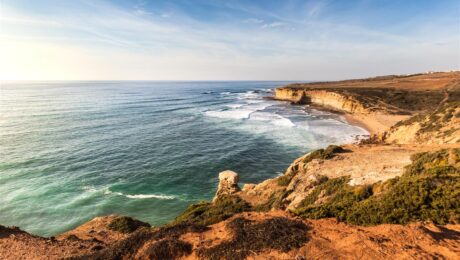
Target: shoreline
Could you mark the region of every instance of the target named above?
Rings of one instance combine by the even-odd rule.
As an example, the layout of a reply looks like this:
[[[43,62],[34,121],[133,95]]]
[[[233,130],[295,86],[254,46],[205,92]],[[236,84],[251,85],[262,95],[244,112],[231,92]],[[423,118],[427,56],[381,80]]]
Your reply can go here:
[[[388,130],[397,123],[401,121],[406,120],[412,116],[404,115],[378,114],[358,114],[344,113],[343,116],[347,122],[358,126],[363,128],[368,131],[371,136],[376,135]]]
[[[370,136],[372,136],[378,133],[369,125],[358,117],[351,114],[345,113],[341,114],[341,115],[348,124],[359,127],[365,130],[369,133]]]
[[[394,125],[399,122],[408,119],[413,115],[398,115],[375,113],[370,114],[356,113],[350,113],[346,111],[336,109],[326,106],[311,103],[306,105],[310,106],[308,107],[318,110],[333,113],[342,116],[348,124],[362,128],[368,132],[370,136],[376,135],[383,132],[388,130]],[[278,98],[274,100],[279,100]]]
[[[333,113],[341,116],[348,124],[359,127],[367,131],[370,136],[376,135],[383,132],[387,130],[398,122],[406,119],[412,116],[404,115],[378,114],[379,113],[371,114],[351,113],[344,111],[331,108],[327,106],[323,106],[316,104],[308,104],[310,108],[312,108],[321,111]]]

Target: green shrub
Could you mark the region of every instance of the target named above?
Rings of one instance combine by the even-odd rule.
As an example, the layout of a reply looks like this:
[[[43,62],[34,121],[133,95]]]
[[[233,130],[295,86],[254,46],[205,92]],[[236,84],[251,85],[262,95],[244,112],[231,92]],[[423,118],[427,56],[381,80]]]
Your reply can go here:
[[[178,239],[163,239],[148,246],[143,256],[147,259],[177,259],[183,256],[188,255],[192,253],[192,246],[191,244]]]
[[[359,186],[353,187],[348,185],[348,178],[344,177],[329,180],[315,188],[301,203],[298,209],[293,213],[306,218],[316,218],[335,217],[339,220],[361,225],[373,225],[385,223],[404,224],[412,221],[423,220],[430,220],[438,224],[455,223],[460,222],[460,170],[458,166],[460,155],[460,149],[453,149],[449,150],[442,150],[431,153],[419,153],[412,157],[413,163],[405,168],[405,172],[401,177],[392,179],[385,182],[366,186]],[[327,198],[324,202],[318,203],[318,198],[320,194]],[[449,158],[455,160],[449,164]]]
[[[130,259],[134,258],[133,254],[140,248],[144,245],[146,241],[152,239],[153,232],[149,229],[145,228],[139,228],[127,237],[123,239],[118,241],[106,248],[98,251],[76,256],[69,257],[68,259],[76,260],[99,259],[109,260],[126,259]]]
[[[334,145],[330,145],[325,149],[320,149],[313,151],[303,159],[303,162],[306,163],[310,162],[315,159],[331,159],[337,153],[345,152],[345,151],[342,147]]]
[[[150,224],[143,222],[133,218],[124,216],[119,216],[121,217],[117,217],[110,222],[107,227],[111,230],[123,233],[131,233],[141,227],[150,227]]]
[[[308,241],[307,233],[309,228],[303,222],[280,217],[277,217],[257,223],[243,218],[237,218],[228,223],[226,227],[232,232],[232,239],[221,243],[211,248],[202,248],[198,250],[198,256],[202,258],[213,259],[230,259],[235,260],[240,259],[244,259],[252,253],[259,253],[265,250],[270,249],[278,250],[283,252],[287,252],[294,248],[298,248]]]
[[[336,153],[341,153],[346,151],[342,147],[335,145],[330,145],[325,149],[321,149],[315,150],[311,152],[303,159],[303,163],[308,163],[315,159],[321,159],[325,160],[330,159],[334,157]],[[286,174],[282,176],[277,178],[277,184],[280,186],[288,186],[293,177],[298,173],[298,165],[294,165],[292,169],[291,174]]]
[[[225,195],[214,202],[215,203],[203,202],[189,206],[186,210],[173,221],[173,224],[181,223],[181,222],[197,224],[207,226],[219,222],[228,218],[232,216],[237,213],[251,210],[251,206],[246,202],[237,196]]]
[[[283,201],[292,191],[293,190],[288,190],[284,189],[284,190],[277,191],[270,195],[269,199],[264,203],[258,205],[253,208],[254,211],[262,212],[266,212],[271,210],[272,209],[284,209]]]
[[[284,175],[277,178],[277,184],[280,186],[288,186],[291,180],[292,180],[292,176]]]
[[[397,127],[410,125],[417,122],[421,122],[426,116],[426,114],[417,114],[405,120],[400,121],[395,124],[392,128],[396,128]]]

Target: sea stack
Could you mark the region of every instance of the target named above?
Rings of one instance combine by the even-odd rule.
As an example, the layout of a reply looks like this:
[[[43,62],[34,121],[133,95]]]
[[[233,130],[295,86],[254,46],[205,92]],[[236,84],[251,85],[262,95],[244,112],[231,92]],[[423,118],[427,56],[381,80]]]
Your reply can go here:
[[[228,170],[224,171],[219,173],[219,183],[217,191],[213,199],[213,202],[217,200],[220,196],[225,195],[231,195],[235,193],[240,191],[240,189],[238,185],[239,177],[238,173]]]

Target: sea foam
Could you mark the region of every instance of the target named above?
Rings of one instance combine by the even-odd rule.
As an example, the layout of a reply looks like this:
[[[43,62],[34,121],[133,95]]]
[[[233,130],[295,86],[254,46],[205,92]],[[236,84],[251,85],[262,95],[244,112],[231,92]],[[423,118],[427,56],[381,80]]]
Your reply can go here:
[[[255,112],[250,115],[249,121],[250,120],[251,120],[267,122],[274,125],[279,126],[289,127],[293,127],[296,125],[290,120],[280,115],[272,113],[266,112]]]
[[[107,189],[104,190],[104,194],[106,195],[113,194],[126,197],[132,199],[146,199],[153,198],[165,200],[171,200],[176,199],[176,197],[167,195],[157,194],[135,194],[133,195],[129,194],[125,194],[121,192],[114,192],[107,188]]]

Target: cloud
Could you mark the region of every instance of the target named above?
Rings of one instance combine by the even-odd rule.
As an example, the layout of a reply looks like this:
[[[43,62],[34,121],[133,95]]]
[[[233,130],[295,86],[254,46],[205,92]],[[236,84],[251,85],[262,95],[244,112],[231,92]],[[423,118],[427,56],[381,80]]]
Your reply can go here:
[[[264,20],[255,18],[251,18],[243,20],[243,23],[258,24],[260,24],[264,22]]]
[[[262,25],[261,28],[274,28],[283,27],[287,25],[287,24],[283,22],[280,22],[276,21],[278,22],[267,23]]]
[[[308,17],[315,17],[319,15],[323,10],[328,3],[330,1],[324,0],[319,0],[321,1],[312,2],[308,2],[307,5],[307,11]]]
[[[240,7],[232,5],[233,15],[240,15],[239,23],[234,23],[234,17],[227,13],[209,20],[195,17],[183,9],[170,7],[152,10],[143,5],[138,6],[146,12],[136,13],[135,8],[126,8],[102,1],[65,2],[61,1],[49,6],[49,11],[31,11],[5,4],[2,8],[0,41],[8,45],[8,59],[2,57],[3,73],[8,72],[10,78],[51,79],[145,79],[329,79],[326,77],[354,77],[370,73],[404,69],[403,64],[407,65],[406,70],[424,70],[458,66],[458,55],[446,55],[450,52],[459,54],[458,47],[459,42],[454,29],[433,22],[430,28],[422,30],[420,34],[405,30],[403,34],[377,28],[371,28],[344,20],[327,19],[317,14],[327,12],[327,6],[321,6],[313,13],[271,10],[267,11],[249,5]],[[21,59],[15,59],[15,53],[22,53]],[[175,19],[164,19],[173,14]],[[440,49],[438,42],[446,43]],[[316,19],[307,19],[312,15],[316,15]],[[47,59],[46,52],[53,54]]]

